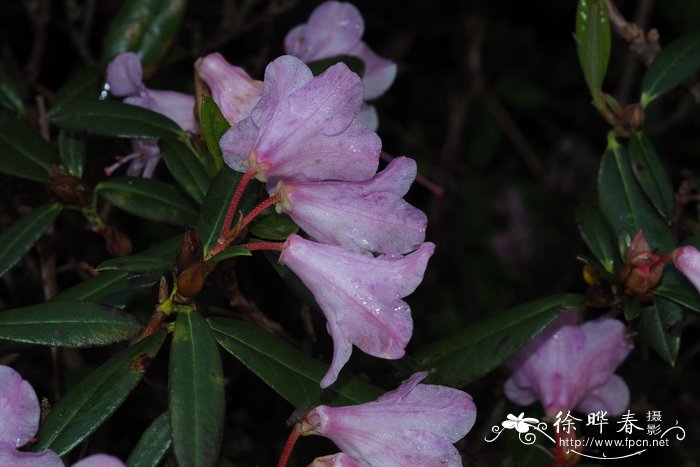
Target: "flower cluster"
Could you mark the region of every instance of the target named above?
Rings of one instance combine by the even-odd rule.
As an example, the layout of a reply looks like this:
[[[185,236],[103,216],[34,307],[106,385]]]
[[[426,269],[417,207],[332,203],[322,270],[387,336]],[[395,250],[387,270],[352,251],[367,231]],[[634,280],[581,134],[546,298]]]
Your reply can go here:
[[[65,467],[57,453],[47,449],[37,452],[30,452],[17,450],[32,440],[38,429],[40,418],[40,406],[35,391],[27,381],[22,378],[20,374],[10,367],[0,365],[0,466],[7,467]],[[100,454],[90,456],[76,463],[73,467],[124,467],[124,463],[112,456]]]
[[[129,52],[117,55],[108,65],[106,78],[111,94],[117,97],[124,97],[124,103],[148,109],[161,114],[175,121],[180,127],[189,132],[195,134],[199,133],[199,126],[195,117],[195,100],[193,96],[173,91],[165,91],[149,89],[143,84],[142,67],[140,60],[136,54]],[[132,141],[133,152],[105,170],[108,176],[125,162],[131,162],[126,174],[136,176],[151,177],[161,156],[157,141],[149,139],[137,139]]]
[[[401,199],[416,176],[415,162],[407,158],[396,158],[383,172],[376,174],[382,142],[376,133],[357,119],[362,103],[363,89],[361,79],[341,62],[315,77],[302,61],[292,56],[281,56],[266,67],[262,96],[250,115],[229,129],[220,142],[225,162],[235,170],[248,173],[267,183],[268,191],[279,199],[278,209],[287,213],[313,240],[294,235],[286,241],[279,261],[290,268],[312,292],[328,321],[327,327],[334,342],[333,362],[320,386],[327,387],[335,381],[340,370],[350,357],[353,344],[372,356],[393,359],[401,358],[413,331],[409,306],[401,299],[412,292],[420,282],[435,245],[424,242],[427,221],[423,213]]]
[[[508,362],[512,374],[505,384],[505,394],[512,401],[520,405],[528,405],[537,400],[541,402],[547,415],[553,417],[560,411],[564,413],[574,409],[587,413],[604,410],[611,415],[620,415],[629,403],[629,390],[623,379],[613,373],[632,350],[633,345],[627,336],[624,324],[616,319],[602,318],[579,324],[579,311],[568,310],[561,313],[557,319]]]

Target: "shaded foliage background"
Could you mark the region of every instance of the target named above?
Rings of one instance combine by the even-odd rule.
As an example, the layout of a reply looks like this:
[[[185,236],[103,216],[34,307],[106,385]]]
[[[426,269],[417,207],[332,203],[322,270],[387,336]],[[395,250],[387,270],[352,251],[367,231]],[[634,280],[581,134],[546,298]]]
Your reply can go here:
[[[416,183],[407,198],[429,214],[428,239],[438,245],[422,286],[408,299],[414,311],[415,332],[409,348],[418,348],[460,326],[472,323],[519,303],[553,293],[583,291],[582,263],[575,258],[586,250],[575,228],[574,209],[583,201],[595,200],[597,172],[608,126],[592,107],[577,59],[572,32],[576,3],[551,0],[536,3],[503,1],[371,1],[353,1],[366,19],[365,41],[381,55],[398,62],[398,77],[389,92],[377,100],[384,151],[417,159],[420,172],[445,190],[441,196]],[[0,3],[0,55],[5,71],[18,81],[33,122],[40,113],[35,96],[47,99],[80,68],[97,63],[105,31],[122,1],[26,0]],[[151,88],[192,92],[193,60],[215,50],[259,79],[267,62],[283,53],[283,39],[288,29],[304,21],[319,1],[244,1],[190,2],[181,30],[164,64],[146,81]],[[700,410],[697,354],[700,350],[695,316],[688,318],[678,362],[671,368],[641,344],[620,370],[632,390],[632,411],[661,410],[688,430],[688,440],[673,449],[646,453],[648,461],[658,456],[672,466],[698,459],[697,447],[689,440],[700,439]],[[0,310],[36,303],[88,276],[89,268],[107,258],[103,241],[86,229],[78,214],[64,213],[51,233],[0,282]],[[222,453],[244,465],[273,465],[287,432],[285,421],[293,409],[240,364],[224,358],[228,378],[228,411]],[[272,276],[263,257],[253,259],[234,285],[231,271],[217,271],[216,281],[226,288],[240,289],[245,300],[234,310],[237,315],[272,328],[307,351],[327,359],[330,346],[322,320],[312,313],[298,314],[301,303]],[[694,170],[698,165],[700,108],[687,91],[678,88],[646,114],[645,129],[678,186],[685,170]],[[166,408],[166,361],[156,362],[144,382],[110,421],[92,436],[87,451],[105,448],[125,459],[147,424]],[[0,363],[10,362],[46,397],[53,400],[105,357],[105,350],[66,351],[51,355],[49,349],[0,344]],[[499,369],[466,389],[475,399],[479,412],[476,427],[458,446],[475,465],[495,465],[510,462],[499,447],[482,443],[484,434],[515,408],[503,403],[502,386],[507,373]],[[700,2],[617,1],[624,15],[641,26],[659,28],[662,44],[700,28]],[[0,175],[0,229],[4,229],[30,208],[41,204],[49,196],[43,185]],[[644,66],[616,37],[605,88],[622,103],[630,103],[638,93]],[[104,205],[104,217],[129,235],[137,252],[177,232],[171,228],[144,222]],[[118,154],[100,138],[91,138],[86,180],[96,183],[103,178],[102,169],[130,150],[125,140]],[[299,462],[309,458],[303,452],[332,452],[330,442],[305,438],[297,448]],[[386,364],[356,353],[350,367],[360,371],[381,373]],[[153,289],[133,307],[146,320],[157,293]],[[41,263],[55,263],[55,283],[42,276]],[[212,288],[213,301],[226,302],[220,290]],[[166,179],[170,176],[162,163],[156,174]],[[309,316],[315,332],[299,316]],[[223,307],[210,313],[231,313]],[[527,416],[538,416],[533,406]]]

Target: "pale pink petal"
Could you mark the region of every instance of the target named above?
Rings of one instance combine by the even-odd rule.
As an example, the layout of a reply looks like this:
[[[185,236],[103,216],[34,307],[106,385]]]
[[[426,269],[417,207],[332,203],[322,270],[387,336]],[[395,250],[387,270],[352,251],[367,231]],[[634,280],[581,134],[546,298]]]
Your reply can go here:
[[[121,460],[113,456],[104,454],[96,454],[85,458],[78,462],[72,465],[75,467],[124,467],[125,465]]]
[[[195,65],[201,77],[211,90],[212,98],[230,124],[234,124],[250,116],[252,110],[260,99],[262,93],[263,85],[261,81],[253,80],[246,71],[239,67],[229,64],[219,52],[210,54],[199,60]]]
[[[142,68],[140,59],[135,53],[129,52],[118,54],[107,66],[106,78],[113,96],[120,97],[138,95],[144,88],[142,80]]]
[[[364,21],[356,7],[349,3],[330,1],[321,4],[312,12],[307,23],[296,27],[286,37],[284,42],[286,52],[300,58],[307,63],[316,60],[346,54],[358,43],[364,32]]]
[[[0,444],[0,467],[64,467],[64,464],[56,453],[50,450],[43,450],[39,452],[26,452],[18,451],[12,448],[5,449]]]
[[[226,164],[234,170],[240,172],[245,172],[249,166],[248,164],[251,151],[256,144],[259,131],[252,118],[246,118],[226,131],[219,142],[221,148],[223,157]]]
[[[397,68],[395,62],[381,57],[372,51],[364,42],[361,42],[348,54],[360,58],[364,64],[364,71],[362,80],[364,87],[364,97],[367,101],[373,99],[385,93],[396,78]]]
[[[281,182],[276,189],[283,197],[279,208],[287,213],[305,232],[319,242],[338,245],[353,251],[370,251],[395,256],[412,252],[424,241],[427,219],[425,214],[402,199],[416,177],[416,164],[412,159],[401,157],[392,160],[385,170],[365,182]]]
[[[377,111],[374,106],[363,103],[360,111],[357,115],[357,119],[371,130],[376,131],[379,125],[379,121]]]
[[[32,387],[20,374],[10,367],[0,365],[0,443],[14,448],[22,446],[31,440],[37,431],[40,417],[40,406],[35,392]]]
[[[581,401],[576,408],[580,413],[594,413],[600,411],[606,411],[611,416],[618,416],[625,412],[630,403],[630,392],[628,387],[622,378],[617,375],[613,374],[604,385],[595,388],[589,391]]]
[[[364,467],[364,465],[359,463],[349,456],[341,452],[342,453],[338,453],[317,458],[307,467]]]
[[[409,306],[401,299],[411,293],[422,280],[427,263],[434,250],[434,244],[425,243],[416,251],[408,256],[399,258],[373,257],[351,252],[340,247],[308,241],[296,235],[292,235],[288,239],[280,257],[280,262],[288,266],[311,291],[326,317],[335,348],[333,364],[320,386],[325,387],[335,381],[335,376],[347,359],[348,344],[354,344],[366,353],[382,358],[395,359],[402,357],[412,333],[412,320]]]
[[[683,246],[678,248],[673,252],[674,262],[677,268],[694,286],[700,293],[700,251],[693,246]]]

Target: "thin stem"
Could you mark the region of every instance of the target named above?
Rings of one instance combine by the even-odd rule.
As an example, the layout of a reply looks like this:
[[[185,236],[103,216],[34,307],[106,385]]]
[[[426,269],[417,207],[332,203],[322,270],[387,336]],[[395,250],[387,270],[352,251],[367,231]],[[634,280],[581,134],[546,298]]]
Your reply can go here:
[[[296,442],[300,435],[300,432],[295,425],[286,442],[281,455],[278,462],[277,467],[285,467],[288,461],[294,446]]]
[[[273,251],[280,251],[283,249],[284,243],[280,242],[253,242],[255,243],[250,243],[243,245],[243,246],[250,251],[258,251],[262,250]]]
[[[236,189],[233,196],[227,212],[219,239],[219,243],[223,243],[228,235],[234,217],[239,203],[242,197],[242,195],[248,183],[252,179],[256,172],[254,169],[249,169],[244,175]]]
[[[239,233],[258,215],[267,208],[276,203],[282,198],[278,193],[276,193],[261,203],[252,210],[243,218],[238,226],[234,229],[233,229],[229,235],[230,239],[231,233],[235,232],[234,238]]]

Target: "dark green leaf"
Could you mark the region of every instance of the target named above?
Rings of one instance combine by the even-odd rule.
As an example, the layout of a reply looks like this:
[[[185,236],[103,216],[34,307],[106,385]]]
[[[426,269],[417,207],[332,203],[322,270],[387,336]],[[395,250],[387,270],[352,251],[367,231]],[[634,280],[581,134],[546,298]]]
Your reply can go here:
[[[157,467],[165,456],[172,443],[169,413],[165,412],[155,419],[142,435],[126,462],[127,467]]]
[[[542,331],[558,314],[562,308],[579,308],[585,306],[585,300],[582,296],[573,294],[563,294],[547,297],[517,306],[494,317],[461,330],[421,350],[414,355],[419,364],[430,371],[432,380],[444,385],[460,387],[472,382],[499,366]]]
[[[12,117],[0,119],[0,172],[27,179],[46,183],[52,164],[59,164],[59,158],[52,146],[40,137],[38,133],[29,126],[25,121]]]
[[[102,56],[103,67],[118,54],[124,52],[136,52],[141,59],[146,75],[159,64],[168,50],[181,24],[186,5],[186,0],[127,0],[122,6],[118,14],[110,26],[104,41]]]
[[[610,27],[604,0],[579,0],[576,15],[576,31],[575,35],[579,60],[583,71],[585,80],[593,98],[594,103],[601,103],[603,98],[602,87],[608,64],[610,53]]]
[[[193,223],[197,217],[197,211],[173,186],[159,180],[137,177],[115,177],[99,183],[95,188],[95,192],[109,201],[116,206],[134,215],[156,221],[185,225]]]
[[[638,318],[642,311],[642,307],[639,302],[635,300],[636,301],[631,301],[625,306],[624,311],[624,316],[627,321],[632,321]]]
[[[62,163],[68,173],[77,177],[82,177],[85,160],[86,143],[83,139],[78,138],[69,131],[61,130],[58,137],[59,151]]]
[[[231,126],[225,118],[216,104],[213,100],[205,96],[203,97],[200,109],[200,118],[201,134],[209,152],[213,157],[215,161],[217,170],[224,166],[223,158],[219,142],[222,136]]]
[[[166,139],[163,143],[163,157],[168,168],[175,179],[180,185],[198,204],[202,203],[211,183],[211,181],[195,153],[183,143]]]
[[[640,185],[653,205],[665,219],[671,219],[673,215],[675,206],[675,194],[669,175],[650,142],[643,133],[637,132],[630,137],[628,148],[633,171]]]
[[[37,443],[31,448],[36,451],[50,449],[63,456],[93,432],[119,407],[141,379],[148,366],[159,350],[166,336],[166,332],[159,332],[126,349],[92,372],[74,387],[54,406],[49,414],[41,423]]]
[[[114,307],[90,302],[72,301],[50,301],[41,304],[0,312],[0,339],[33,344],[67,347],[82,347],[109,344],[131,338],[140,331],[141,325],[130,315]]]
[[[278,338],[260,328],[241,321],[225,318],[209,318],[209,323],[220,345],[245,365],[281,396],[296,407],[321,404],[338,405],[347,405],[365,402],[376,399],[382,391],[342,371],[337,381],[324,392],[319,385],[328,368],[326,364],[312,358]]]
[[[700,67],[700,33],[693,33],[678,40],[663,49],[655,58],[649,67],[643,79],[641,88],[642,92],[640,102],[644,108],[653,100],[679,84],[691,75]]]
[[[24,105],[18,88],[15,83],[5,71],[0,69],[0,104],[10,110],[20,115],[23,115],[25,111]]]
[[[202,467],[213,466],[218,459],[223,430],[225,407],[224,381],[222,365],[217,344],[211,329],[199,312],[179,312],[174,328],[170,355],[169,390],[170,399],[169,406],[174,453],[181,467]]]
[[[652,304],[641,310],[639,331],[649,345],[653,348],[662,359],[673,365],[677,357],[680,345],[679,326],[684,314],[680,306],[671,301],[661,297],[657,296]]]
[[[615,236],[628,235],[632,238],[641,228],[644,232],[645,236],[652,249],[656,248],[662,251],[671,251],[675,246],[670,230],[646,197],[633,173],[630,161],[626,150],[611,137],[608,148],[603,155],[598,180],[598,191],[600,207],[602,212],[612,227]]]
[[[197,225],[200,233],[204,250],[205,256],[215,247],[223,226],[226,215],[234,193],[243,175],[232,170],[225,165],[219,172],[213,181],[202,205]]]
[[[662,277],[661,283],[653,290],[654,294],[661,296],[689,309],[700,313],[700,299],[694,286],[672,265],[668,265]]]
[[[152,286],[159,282],[161,273],[131,273],[121,270],[109,270],[101,273],[97,276],[88,279],[62,292],[53,299],[56,300],[88,300],[105,304],[111,304],[117,306],[124,306],[138,290]]]
[[[277,241],[284,241],[291,235],[298,232],[299,228],[286,214],[281,214],[273,213],[262,218],[250,226],[250,230],[252,234],[262,239]]]
[[[51,109],[58,108],[64,105],[68,102],[75,99],[97,99],[100,95],[100,91],[98,87],[98,73],[96,68],[84,68],[73,75],[58,91],[52,102]]]
[[[175,258],[183,236],[179,235],[136,255],[114,258],[103,262],[96,268],[98,271],[117,270],[122,270],[130,272],[165,272],[175,268]]]
[[[596,210],[582,204],[577,210],[576,215],[577,226],[581,235],[591,251],[596,257],[605,270],[611,274],[615,274],[618,255],[616,242],[604,217]]]
[[[64,129],[100,135],[136,139],[180,138],[185,136],[185,132],[175,122],[163,115],[147,109],[111,100],[83,99],[76,98],[65,102],[59,106],[54,106],[49,113],[49,120],[59,127]]]
[[[341,55],[333,57],[326,58],[307,63],[314,76],[316,76],[322,73],[332,66],[338,63],[344,63],[348,68],[359,76],[363,76],[365,69],[365,64],[361,59],[355,56],[345,55]]]
[[[214,263],[218,262],[237,256],[251,256],[251,251],[241,245],[235,245],[228,247],[210,259],[207,263]]]
[[[7,271],[15,265],[21,258],[36,242],[52,223],[62,209],[61,205],[57,203],[53,203],[35,209],[21,218],[7,229],[0,236],[0,276],[4,275]]]

